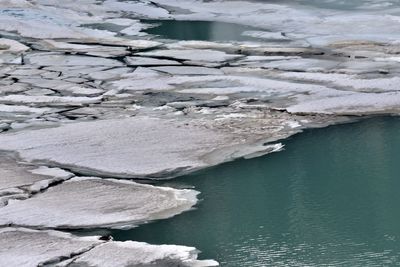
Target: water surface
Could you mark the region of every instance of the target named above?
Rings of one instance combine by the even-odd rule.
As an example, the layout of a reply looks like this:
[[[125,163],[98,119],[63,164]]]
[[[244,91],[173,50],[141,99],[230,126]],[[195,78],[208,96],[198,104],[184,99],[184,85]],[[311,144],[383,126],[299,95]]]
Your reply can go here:
[[[250,160],[239,160],[170,181],[167,185],[177,187],[194,187],[201,192],[202,201],[198,204],[197,209],[167,220],[158,221],[127,231],[112,231],[116,240],[135,240],[158,244],[166,243],[194,246],[202,251],[201,258],[214,258],[224,266],[234,267],[257,266],[400,266],[400,260],[400,122],[400,118],[377,118],[356,123],[307,131],[286,141],[285,151]]]
[[[248,36],[242,34],[248,31],[256,31],[260,29],[243,25],[229,23],[210,21],[188,21],[166,20],[143,20],[142,22],[155,25],[153,27],[143,30],[148,33],[165,39],[182,40],[220,41],[253,41],[259,39]]]

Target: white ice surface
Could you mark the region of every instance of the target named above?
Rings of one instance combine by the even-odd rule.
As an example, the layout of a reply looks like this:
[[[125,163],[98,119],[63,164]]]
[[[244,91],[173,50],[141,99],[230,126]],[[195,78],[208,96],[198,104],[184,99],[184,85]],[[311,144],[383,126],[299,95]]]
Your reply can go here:
[[[151,67],[152,70],[154,70],[174,75],[222,75],[223,73],[221,70],[213,68],[200,67],[190,66],[163,66],[161,67]]]
[[[30,48],[19,42],[18,41],[4,38],[0,38],[0,47],[6,48],[4,49],[0,49],[0,54],[5,52],[18,53],[24,52],[30,49]]]
[[[47,112],[51,110],[50,108],[35,108],[26,106],[14,105],[8,105],[0,104],[0,113],[15,113],[13,114],[22,113],[31,113],[42,114]]]
[[[160,59],[145,57],[126,57],[125,60],[129,66],[160,66],[167,65],[165,66],[181,65],[181,63],[177,61],[172,60]]]
[[[53,187],[24,201],[13,201],[7,206],[0,209],[0,225],[13,225],[33,227],[58,228],[85,228],[108,227],[133,227],[151,220],[164,219],[188,210],[197,202],[197,192],[193,190],[179,190],[171,188],[139,184],[134,182],[95,178],[73,178],[63,183]]]
[[[45,106],[78,106],[88,104],[97,103],[101,101],[101,97],[81,97],[59,96],[39,96],[17,95],[9,95],[5,96],[0,96],[0,103],[9,104],[15,104],[19,105],[24,104],[33,104]]]
[[[221,51],[205,49],[201,50],[191,49],[170,49],[168,50],[158,50],[138,53],[138,55],[145,56],[153,57],[170,58],[182,60],[198,61],[203,62],[223,62],[233,60],[242,57],[241,55],[228,54]]]
[[[187,267],[195,267],[218,266],[218,262],[211,260],[197,260],[197,256],[198,252],[195,248],[191,247],[172,245],[152,245],[141,242],[128,241],[124,242],[108,242],[100,245],[88,252],[76,258],[73,262],[74,262],[73,266],[79,266],[79,265],[95,267],[129,267],[152,266]],[[63,266],[62,262],[59,266]]]
[[[387,114],[398,114],[400,111],[400,93],[382,93],[378,94],[364,93],[356,93],[343,96],[339,96],[326,98],[313,99],[302,101],[299,103],[288,107],[286,110],[291,113],[313,113],[330,114],[347,115],[380,114],[378,113]]]
[[[57,53],[38,53],[34,54],[28,55],[25,58],[26,62],[33,65],[46,66],[107,66],[111,67],[116,66],[122,66],[122,63],[116,60],[104,58],[84,56],[56,54]]]
[[[12,157],[5,154],[0,154],[0,195],[5,194],[10,191],[17,190],[16,188],[21,187],[25,187],[28,191],[30,193],[36,192],[40,190],[48,187],[48,185],[57,181],[66,180],[74,176],[70,173],[56,168],[44,168],[46,167],[37,168],[19,163]]]
[[[187,125],[177,121],[143,117],[133,117],[133,118],[74,123],[55,128],[35,130],[11,134],[1,134],[0,139],[0,149],[18,151],[22,157],[29,161],[35,161],[50,162],[84,172],[88,170],[95,175],[100,172],[114,176],[131,177],[162,176],[169,172],[177,170],[194,169],[208,165],[201,159],[205,154],[223,145],[228,141],[226,136],[214,131]]]
[[[79,237],[75,237],[66,233],[55,231],[39,231],[20,228],[2,228],[0,231],[0,265],[6,267],[35,267],[47,262],[53,261],[57,262],[63,258],[69,257],[73,254],[79,253],[91,249],[94,245],[102,243],[97,238]]]

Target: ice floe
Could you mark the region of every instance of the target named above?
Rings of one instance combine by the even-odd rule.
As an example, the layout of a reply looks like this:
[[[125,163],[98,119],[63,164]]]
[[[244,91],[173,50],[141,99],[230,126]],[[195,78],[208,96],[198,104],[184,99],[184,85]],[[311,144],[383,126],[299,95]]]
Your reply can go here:
[[[198,251],[194,247],[190,247],[171,245],[152,245],[141,242],[127,241],[125,242],[108,242],[97,246],[93,249],[76,257],[71,261],[67,261],[66,264],[61,263],[56,267],[69,266],[74,267],[81,266],[108,267],[121,266],[119,267],[160,266],[183,267],[200,267],[219,266],[218,262],[211,260],[197,260]]]
[[[54,96],[39,96],[17,95],[9,95],[5,96],[0,96],[0,103],[9,104],[34,104],[38,106],[80,106],[88,104],[97,103],[101,101],[101,97],[72,97],[64,96],[66,97]]]
[[[208,165],[202,158],[206,153],[221,145],[225,144],[227,136],[217,132],[192,126],[176,121],[145,117],[137,117],[135,118],[121,119],[69,124],[56,128],[36,130],[0,136],[0,149],[19,151],[22,157],[30,161],[52,162],[61,166],[67,166],[83,173],[110,175],[116,177],[130,177],[135,178],[152,177],[156,178],[170,175],[176,171],[192,170]]]
[[[181,63],[177,61],[164,59],[160,59],[145,57],[126,57],[125,59],[126,63],[130,66],[167,66],[182,65]]]
[[[137,53],[138,55],[151,57],[168,58],[179,60],[193,61],[200,62],[223,62],[237,59],[241,57],[241,55],[229,54],[221,51],[205,49],[201,50],[191,49],[185,49],[177,50],[170,49],[168,50],[158,50],[147,52],[143,52]]]
[[[120,242],[101,240],[100,236],[93,236],[81,237],[60,231],[50,230],[33,230],[25,228],[16,228],[9,227],[0,229],[0,245],[4,248],[0,251],[1,263],[4,266],[16,266],[23,267],[46,266],[53,266],[62,267],[71,266],[115,267],[166,266],[177,267],[181,266],[188,267],[205,267],[218,266],[218,262],[211,260],[197,260],[199,251],[192,247],[172,245],[151,245],[146,243],[130,241]]]
[[[3,191],[7,191],[12,188],[19,188],[23,187],[28,189],[28,191],[39,191],[37,190],[31,190],[30,187],[37,187],[39,183],[46,182],[47,184],[62,180],[66,180],[74,176],[70,173],[56,168],[45,168],[47,167],[36,168],[32,166],[22,164],[17,162],[14,158],[9,155],[2,153],[0,156],[0,174],[2,178],[0,181],[0,196]],[[41,186],[40,190],[45,188],[45,186]]]
[[[15,40],[3,38],[0,38],[0,54],[7,52],[12,53],[21,53],[26,51],[30,49],[30,48],[23,44]]]
[[[0,231],[0,244],[2,248],[0,251],[1,265],[4,266],[17,266],[24,267],[43,266],[47,264],[56,263],[62,260],[92,249],[96,245],[102,242],[95,237],[75,237],[70,234],[57,231],[39,231],[21,228],[2,228]]]
[[[170,66],[167,67],[165,66],[161,67],[153,67],[150,69],[170,74],[177,75],[220,75],[224,73],[221,70],[213,68],[200,67],[190,66],[178,66],[174,67]]]
[[[73,178],[57,186],[51,187],[45,192],[23,201],[14,201],[0,209],[0,225],[13,225],[44,228],[85,228],[108,227],[133,227],[152,220],[168,218],[190,209],[197,203],[197,192],[193,190],[180,190],[164,187],[156,187],[127,181],[93,178]]]
[[[116,60],[106,58],[96,57],[82,56],[72,55],[68,55],[53,53],[37,53],[29,55],[25,56],[26,63],[34,65],[45,66],[112,66],[110,67],[119,66],[123,64]]]

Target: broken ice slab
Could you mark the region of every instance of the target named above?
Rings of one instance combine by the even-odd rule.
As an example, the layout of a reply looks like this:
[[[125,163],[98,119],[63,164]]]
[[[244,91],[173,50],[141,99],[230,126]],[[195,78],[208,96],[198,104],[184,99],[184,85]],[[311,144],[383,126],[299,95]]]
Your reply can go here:
[[[203,267],[220,266],[215,260],[197,260],[198,251],[193,247],[191,247],[172,245],[152,245],[141,242],[127,241],[125,242],[108,242],[98,245],[93,249],[76,257],[69,261],[62,262],[56,265],[58,267],[76,267],[80,266],[103,267],[113,267],[117,266],[122,267],[164,266],[175,267]]]
[[[21,228],[2,228],[0,231],[0,266],[9,266],[28,267],[41,266],[52,263],[56,263],[60,261],[91,249],[96,245],[102,242],[96,237],[77,237],[67,233],[56,231],[40,231]]]
[[[199,251],[192,247],[173,245],[151,245],[146,243],[133,241],[119,242],[100,240],[100,236],[93,236],[81,237],[60,231],[50,230],[34,230],[23,228],[15,228],[7,227],[0,230],[0,245],[2,249],[0,250],[1,266],[35,267],[40,266],[75,267],[89,266],[96,267],[133,267],[154,266],[187,267],[205,267],[218,266],[218,262],[211,260],[197,260]]]
[[[23,158],[29,161],[51,162],[52,165],[65,166],[80,173],[98,176],[130,178],[161,178],[170,177],[186,171],[194,170],[209,165],[203,157],[211,151],[229,144],[230,137],[218,132],[179,121],[146,117],[134,117],[123,119],[102,120],[91,122],[82,122],[65,125],[60,127],[36,130],[28,130],[18,133],[0,135],[0,149],[18,151]]]
[[[301,101],[297,104],[289,106],[286,110],[291,113],[296,113],[301,114],[306,113],[310,114],[315,113],[324,114],[347,115],[357,115],[380,114],[398,114],[400,111],[400,92],[380,93],[362,93],[358,92],[356,93],[350,93],[346,95],[340,95],[322,98],[321,97],[311,98],[310,99]]]
[[[117,67],[119,68],[115,68],[103,70],[94,70],[90,73],[86,74],[87,78],[92,79],[98,81],[112,80],[120,78],[123,75],[131,72],[135,69],[132,68],[124,67]]]
[[[63,97],[57,96],[40,96],[18,95],[9,95],[5,96],[0,96],[0,103],[15,105],[26,104],[41,106],[51,107],[58,106],[56,107],[63,106],[79,106],[97,103],[101,102],[102,97],[81,97],[61,96]]]
[[[29,47],[15,40],[3,38],[0,38],[0,54],[5,53],[11,53],[18,54],[26,51],[30,49]]]
[[[290,39],[281,32],[276,32],[258,31],[246,31],[241,35],[253,37],[255,38],[268,40],[281,41],[290,41]]]
[[[109,57],[120,57],[128,55],[131,53],[127,47],[121,46],[107,46],[87,44],[79,44],[57,41],[52,40],[46,39],[48,40],[42,40],[38,42],[34,43],[34,47],[40,50],[74,53],[96,56],[108,58]]]
[[[400,77],[388,77],[388,76],[376,78],[367,78],[360,75],[348,74],[326,73],[288,72],[286,72],[278,75],[285,79],[290,79],[303,82],[327,84],[336,88],[342,88],[342,90],[354,91],[361,92],[380,93],[387,92],[393,92],[400,91],[399,85],[400,81]]]
[[[60,181],[66,180],[72,177],[73,174],[57,168],[53,168],[41,167],[39,168],[20,163],[12,156],[4,153],[0,153],[0,196],[9,194],[10,192],[14,193],[19,190],[16,188],[24,188],[23,192],[34,193],[48,187],[51,184]]]
[[[232,54],[228,54],[224,52],[215,50],[206,49],[200,50],[202,49],[171,49],[169,50],[158,50],[146,52],[137,53],[137,55],[143,56],[165,58],[179,60],[199,61],[210,62],[222,62],[231,61],[243,57],[242,55]]]
[[[174,75],[223,75],[223,73],[221,70],[213,68],[200,67],[190,66],[164,66],[160,67],[153,67],[150,69]]]
[[[127,57],[125,58],[125,62],[130,66],[170,66],[181,65],[181,63],[177,61],[173,60],[162,59],[158,59],[149,57],[140,57],[137,56],[133,57]]]
[[[273,61],[266,63],[262,64],[262,67],[267,68],[276,69],[286,71],[326,71],[338,66],[341,63],[333,60],[314,59],[308,58],[301,58],[299,59],[289,59]]]
[[[0,115],[5,114],[11,114],[15,115],[20,114],[18,115],[27,114],[33,114],[38,115],[43,114],[47,112],[49,112],[52,110],[49,108],[38,108],[30,107],[23,105],[24,106],[16,105],[8,105],[0,104]]]
[[[87,56],[75,55],[66,55],[58,53],[33,53],[25,56],[25,63],[34,65],[43,66],[109,66],[107,67],[123,66],[123,64],[116,60],[107,58]]]
[[[181,190],[165,187],[157,187],[128,181],[94,178],[73,178],[63,183],[50,188],[46,191],[24,201],[13,201],[7,206],[0,209],[0,225],[13,225],[43,228],[66,228],[70,229],[85,228],[120,227],[134,227],[140,224],[153,220],[168,218],[191,209],[196,204],[198,192],[193,190]]]

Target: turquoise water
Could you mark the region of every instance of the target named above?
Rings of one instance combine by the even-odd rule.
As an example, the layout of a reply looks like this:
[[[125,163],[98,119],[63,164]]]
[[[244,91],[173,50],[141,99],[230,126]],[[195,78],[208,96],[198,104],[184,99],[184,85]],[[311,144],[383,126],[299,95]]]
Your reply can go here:
[[[155,27],[146,29],[145,32],[165,39],[182,40],[224,41],[254,41],[258,39],[243,35],[244,31],[255,31],[259,30],[258,28],[230,23],[207,21],[187,21],[165,20],[142,20],[146,23],[155,25]]]
[[[194,246],[203,251],[200,258],[214,258],[224,266],[400,266],[400,118],[375,118],[356,123],[306,131],[284,142],[287,147],[284,151],[249,160],[239,160],[176,179],[164,184],[176,187],[193,187],[202,192],[197,209],[166,220],[157,221],[131,230],[116,230],[111,233],[118,240],[135,240],[158,244],[166,243]]]

